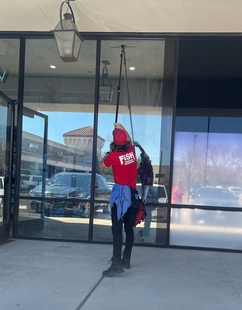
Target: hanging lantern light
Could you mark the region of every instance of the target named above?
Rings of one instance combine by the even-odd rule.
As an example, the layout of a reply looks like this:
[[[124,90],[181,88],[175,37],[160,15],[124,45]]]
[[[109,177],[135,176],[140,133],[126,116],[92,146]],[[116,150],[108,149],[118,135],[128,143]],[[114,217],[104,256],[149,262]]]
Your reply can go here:
[[[107,65],[110,65],[110,62],[106,60],[102,61],[102,62],[104,65],[102,73],[102,75],[99,88],[99,101],[102,102],[110,102],[112,101],[113,93],[113,88],[111,83],[108,77],[108,72]]]
[[[74,0],[68,0],[62,2],[60,9],[60,21],[57,25],[53,31],[58,51],[59,57],[65,62],[76,62],[78,58],[83,40],[83,39],[79,33],[77,28],[75,22],[74,14],[69,1],[76,1]],[[67,4],[71,12],[72,13],[64,13],[64,19],[62,19],[62,9],[64,4]]]

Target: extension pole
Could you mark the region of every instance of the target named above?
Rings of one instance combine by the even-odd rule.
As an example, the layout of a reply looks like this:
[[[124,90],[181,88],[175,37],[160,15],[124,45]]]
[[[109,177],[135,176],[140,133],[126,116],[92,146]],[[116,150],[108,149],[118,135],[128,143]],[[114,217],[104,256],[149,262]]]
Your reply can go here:
[[[122,70],[122,65],[123,57],[125,52],[125,48],[128,47],[136,47],[136,45],[117,45],[115,46],[111,46],[111,48],[120,48],[121,46],[120,63],[120,67],[119,80],[119,84],[117,88],[118,94],[117,93],[117,98],[116,113],[115,122],[117,122],[118,118],[119,103],[120,95],[121,76]],[[127,77],[127,71],[126,73],[126,79]],[[132,127],[132,122],[131,125]]]
[[[116,113],[115,122],[117,122],[118,118],[119,101],[120,97],[120,89],[121,79],[122,67],[122,63],[124,52],[124,48],[125,48],[123,44],[122,47],[122,48],[120,56],[120,68],[119,79],[119,83],[117,89],[117,98]]]

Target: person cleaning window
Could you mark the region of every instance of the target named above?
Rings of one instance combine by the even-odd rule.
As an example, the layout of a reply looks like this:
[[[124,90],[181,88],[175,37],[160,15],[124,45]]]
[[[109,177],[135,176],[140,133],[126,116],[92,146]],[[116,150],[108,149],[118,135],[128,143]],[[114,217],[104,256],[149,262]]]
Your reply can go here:
[[[113,131],[113,141],[110,145],[110,150],[102,160],[99,166],[101,169],[112,166],[113,175],[115,184],[113,186],[110,200],[111,210],[112,229],[113,241],[113,249],[112,264],[107,270],[103,271],[103,276],[107,277],[111,277],[117,274],[124,272],[124,268],[129,269],[130,265],[131,253],[133,245],[134,237],[133,225],[137,208],[134,203],[138,197],[138,192],[136,189],[136,185],[137,167],[135,154],[130,135],[128,133],[124,127],[119,123],[114,122],[115,129]],[[126,235],[125,249],[122,257],[121,258],[122,246],[122,234],[123,224]]]

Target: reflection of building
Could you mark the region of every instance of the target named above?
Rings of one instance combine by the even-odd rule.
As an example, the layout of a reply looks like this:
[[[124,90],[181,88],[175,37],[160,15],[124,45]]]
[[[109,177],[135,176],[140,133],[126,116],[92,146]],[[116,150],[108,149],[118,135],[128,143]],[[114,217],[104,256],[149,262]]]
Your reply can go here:
[[[87,156],[91,156],[92,155],[93,141],[93,130],[94,130],[92,126],[88,126],[86,127],[85,127],[70,131],[64,134],[63,135],[65,145],[71,146],[86,152]],[[105,140],[98,136],[97,137],[97,155],[99,160],[101,160],[101,150],[104,144]]]
[[[49,140],[47,142],[47,165],[48,177],[52,176],[56,173],[62,171],[91,171],[93,135],[93,128],[90,126],[71,131],[63,135],[65,143],[65,145]],[[44,141],[43,137],[38,136],[27,132],[23,132],[22,143],[22,169],[37,170],[41,171],[43,164],[43,155]],[[98,156],[101,156],[101,149],[103,146],[105,140],[98,136],[98,148],[99,146]]]

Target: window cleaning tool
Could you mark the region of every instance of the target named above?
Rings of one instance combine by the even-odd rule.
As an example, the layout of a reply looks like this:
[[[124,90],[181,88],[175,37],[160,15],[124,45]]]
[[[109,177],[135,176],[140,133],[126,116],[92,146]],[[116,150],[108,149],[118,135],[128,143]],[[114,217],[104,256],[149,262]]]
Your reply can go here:
[[[127,92],[128,106],[130,118],[131,129],[132,139],[134,144],[134,137],[132,121],[131,107],[130,100],[128,82],[127,73],[126,58],[125,49],[131,47],[136,47],[136,45],[117,45],[115,46],[111,46],[111,48],[121,48],[120,59],[120,66],[119,79],[119,83],[117,89],[117,97],[116,114],[115,121],[116,123],[118,119],[119,101],[120,97],[120,93],[121,89],[120,90],[121,81],[122,67],[122,63],[124,63],[125,71],[125,76]],[[148,192],[148,186],[146,186],[144,193],[143,197],[142,195],[142,199],[143,205],[146,201],[146,197]],[[140,230],[136,236],[133,238],[136,239],[140,234],[142,237],[142,230]],[[123,256],[124,251],[123,249],[122,254]],[[146,168],[146,172],[147,174],[147,170]]]
[[[121,89],[120,90],[121,81],[122,67],[122,63],[124,63],[125,71],[125,76],[127,92],[128,101],[128,105],[130,118],[131,130],[132,140],[134,141],[133,127],[132,123],[131,110],[130,98],[129,94],[128,81],[127,75],[126,58],[125,49],[128,48],[136,47],[136,45],[117,45],[115,46],[111,46],[111,48],[121,48],[120,61],[120,62],[119,83],[117,89],[117,97],[116,114],[115,121],[116,123],[118,119],[119,101],[120,97],[120,93]]]

